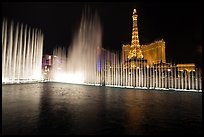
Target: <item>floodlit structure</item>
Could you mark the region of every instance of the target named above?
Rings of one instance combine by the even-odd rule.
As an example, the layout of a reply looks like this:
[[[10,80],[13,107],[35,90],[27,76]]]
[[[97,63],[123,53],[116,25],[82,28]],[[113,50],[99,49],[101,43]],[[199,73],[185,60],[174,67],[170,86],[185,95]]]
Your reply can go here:
[[[186,71],[181,71],[181,65],[176,66],[166,62],[165,47],[165,42],[163,39],[154,42],[147,45],[140,45],[139,40],[137,22],[137,14],[136,9],[133,9],[133,19],[132,39],[131,44],[127,44],[123,45],[122,50],[122,55],[118,52],[111,52],[107,50],[101,48],[101,29],[99,19],[94,17],[92,21],[86,19],[91,19],[83,16],[80,28],[78,34],[75,38],[71,49],[67,52],[64,48],[59,48],[55,49],[53,55],[59,58],[52,62],[59,62],[53,66],[53,81],[71,83],[96,85],[113,86],[121,87],[150,89],[167,90],[197,91],[202,92],[202,79],[200,71],[191,71],[191,73],[187,73]],[[193,66],[188,66],[187,68],[192,67]]]
[[[123,63],[126,67],[128,61],[138,59],[143,60],[143,62],[146,62],[148,66],[151,66],[157,63],[162,62],[166,62],[165,47],[165,41],[162,39],[146,45],[141,45],[139,42],[138,29],[137,22],[137,18],[138,16],[136,12],[136,9],[134,9],[133,12],[133,17],[132,15],[133,21],[132,38],[131,44],[124,44],[122,48],[122,57]]]

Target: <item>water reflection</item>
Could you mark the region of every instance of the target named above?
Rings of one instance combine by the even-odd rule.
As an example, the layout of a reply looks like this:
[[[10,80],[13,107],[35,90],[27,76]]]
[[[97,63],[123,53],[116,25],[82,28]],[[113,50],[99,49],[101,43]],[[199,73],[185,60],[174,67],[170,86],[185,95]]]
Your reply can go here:
[[[40,102],[39,109],[40,107],[39,114],[38,129],[38,133],[43,134],[63,134],[66,130],[70,117],[66,107],[65,108],[65,104],[56,103],[55,100],[56,97],[53,97],[53,92],[54,92],[51,84],[48,83],[43,85],[43,90],[41,93]]]
[[[43,90],[41,94],[40,103],[40,110],[38,126],[38,133],[43,134],[102,134],[100,127],[104,127],[105,123],[104,124],[103,120],[106,116],[105,105],[105,100],[106,100],[104,95],[103,88],[84,86],[58,84],[54,83],[48,83],[43,86]]]
[[[4,85],[2,88],[2,127],[3,134],[132,134],[136,135],[153,134],[202,134],[202,94],[198,93],[184,92],[173,92],[141,90],[116,88],[89,86],[77,85],[58,83],[39,83],[37,84],[9,85]]]
[[[37,120],[39,116],[39,108],[38,110],[39,103],[39,99],[41,91],[41,84],[26,84],[22,85],[18,84],[14,84],[12,85],[3,85],[2,88],[2,130],[3,134],[35,134],[36,132],[37,124]]]
[[[129,134],[140,134],[144,133],[144,129],[145,129],[144,125],[143,121],[144,123],[145,116],[142,109],[141,100],[143,100],[143,98],[142,94],[135,94],[135,92],[131,92],[127,91],[128,93],[125,97],[125,102],[127,102],[126,105],[126,109],[125,109],[127,116],[125,124],[126,126],[126,130],[125,132]],[[133,104],[137,104],[135,105],[134,105],[131,103],[136,102]]]

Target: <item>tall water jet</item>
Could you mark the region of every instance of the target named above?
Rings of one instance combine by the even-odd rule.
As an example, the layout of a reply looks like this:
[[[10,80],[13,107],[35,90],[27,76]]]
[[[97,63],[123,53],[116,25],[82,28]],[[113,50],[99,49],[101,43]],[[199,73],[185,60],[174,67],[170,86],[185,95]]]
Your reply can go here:
[[[56,48],[53,53],[53,59],[52,76],[51,80],[58,82],[74,83],[83,84],[101,85],[112,86],[119,86],[131,88],[144,88],[170,90],[179,90],[184,91],[189,90],[202,92],[202,76],[201,72],[199,73],[197,69],[187,73],[186,70],[182,71],[177,65],[160,61],[156,62],[151,65],[147,65],[143,60],[136,60],[132,59],[128,60],[125,60],[125,52],[120,55],[117,51],[111,52],[101,48],[101,42],[102,32],[100,22],[97,14],[90,14],[86,11],[82,16],[81,23],[79,29],[77,33],[74,37],[71,47],[67,50],[66,48]]]
[[[13,22],[11,22],[9,27],[8,21],[4,19],[2,25],[2,83],[24,83],[32,81],[38,81],[42,79],[41,70],[42,59],[43,43],[43,35],[40,29],[32,29],[31,33],[31,28],[27,29],[27,25],[17,23],[16,27]]]
[[[81,20],[80,26],[78,31],[74,37],[73,41],[70,48],[69,48],[67,53],[66,50],[63,50],[55,49],[53,53],[54,57],[56,56],[62,60],[64,60],[60,67],[58,62],[57,64],[57,59],[55,58],[54,62],[52,76],[53,74],[52,80],[54,81],[72,83],[81,83],[79,84],[86,83],[95,83],[97,81],[97,77],[100,73],[101,69],[96,67],[99,63],[99,56],[101,47],[102,37],[102,31],[100,21],[98,16],[96,12],[93,15],[90,11],[90,9],[86,9],[83,13]]]

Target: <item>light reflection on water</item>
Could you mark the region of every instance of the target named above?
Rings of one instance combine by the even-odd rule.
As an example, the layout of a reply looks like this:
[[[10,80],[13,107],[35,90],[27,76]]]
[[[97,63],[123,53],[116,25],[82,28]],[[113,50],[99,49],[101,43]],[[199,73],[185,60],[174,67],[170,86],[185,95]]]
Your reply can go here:
[[[39,83],[35,84],[28,84],[2,85],[2,130],[3,134],[137,134],[198,134],[202,134],[202,93],[165,91],[143,90],[90,86],[75,85],[59,83]]]

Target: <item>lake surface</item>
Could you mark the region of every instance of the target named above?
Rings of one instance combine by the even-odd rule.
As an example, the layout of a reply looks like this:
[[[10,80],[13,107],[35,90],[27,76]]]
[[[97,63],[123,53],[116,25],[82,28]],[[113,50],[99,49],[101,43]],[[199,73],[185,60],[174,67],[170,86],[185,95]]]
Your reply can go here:
[[[96,86],[78,85],[58,83],[35,83],[31,84],[24,84],[2,85],[2,134],[122,134],[145,135],[153,134],[156,135],[164,134],[183,135],[202,135],[202,93],[188,92],[164,91],[130,89],[122,88],[100,87]]]

